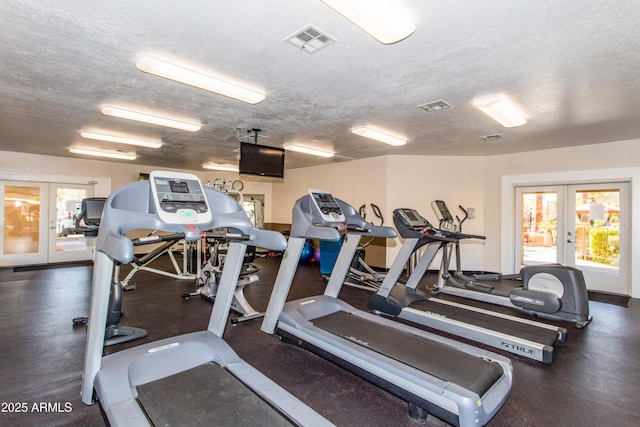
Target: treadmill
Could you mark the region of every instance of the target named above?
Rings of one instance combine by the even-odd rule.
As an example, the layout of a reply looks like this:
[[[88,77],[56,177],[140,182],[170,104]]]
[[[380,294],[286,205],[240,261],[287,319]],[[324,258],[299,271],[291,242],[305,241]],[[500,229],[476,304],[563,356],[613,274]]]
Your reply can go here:
[[[203,186],[195,175],[175,172],[153,171],[149,180],[128,184],[114,191],[106,202],[98,234],[96,259],[93,274],[91,305],[87,336],[81,395],[84,403],[92,404],[97,396],[109,425],[130,427],[158,425],[197,426],[216,424],[223,425],[315,425],[327,426],[331,423],[240,358],[222,338],[247,245],[258,246],[273,250],[284,250],[287,242],[281,233],[256,229],[239,204],[225,193]],[[205,235],[230,240],[229,249],[207,330],[173,337],[133,347],[102,357],[112,272],[116,263],[130,263],[134,256],[133,244],[155,242],[178,237],[190,241],[201,239]],[[131,240],[124,235],[135,229],[153,229],[171,233],[161,236],[157,235]],[[229,229],[222,234],[212,230]]]
[[[504,404],[512,388],[512,368],[510,360],[494,353],[461,343],[355,308],[338,298],[351,262],[362,236],[392,238],[398,235],[392,227],[374,226],[365,221],[353,207],[333,197],[329,191],[313,189],[295,202],[288,246],[280,266],[262,326],[264,332],[277,335],[312,351],[390,392],[408,402],[410,417],[421,421],[431,414],[451,424],[465,426],[485,425]],[[326,288],[324,294],[286,302],[306,238],[333,242],[343,239],[343,243]]]
[[[440,248],[456,240],[447,236],[447,232],[435,228],[414,209],[396,209],[393,213],[394,226],[405,240],[386,277],[377,293],[370,298],[368,305],[376,313],[394,316],[507,351],[520,356],[549,364],[553,359],[554,346],[556,342],[564,342],[568,330],[564,328],[462,304],[452,301],[433,297],[427,293],[417,290],[417,286]],[[414,253],[424,247],[419,261],[404,285],[398,282],[406,264]]]

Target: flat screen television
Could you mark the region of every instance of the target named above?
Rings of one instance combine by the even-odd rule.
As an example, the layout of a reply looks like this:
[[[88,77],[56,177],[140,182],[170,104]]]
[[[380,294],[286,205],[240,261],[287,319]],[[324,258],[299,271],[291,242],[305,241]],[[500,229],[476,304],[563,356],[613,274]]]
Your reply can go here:
[[[276,178],[284,178],[284,159],[285,149],[245,142],[241,142],[240,151],[239,172],[240,174],[260,176]]]

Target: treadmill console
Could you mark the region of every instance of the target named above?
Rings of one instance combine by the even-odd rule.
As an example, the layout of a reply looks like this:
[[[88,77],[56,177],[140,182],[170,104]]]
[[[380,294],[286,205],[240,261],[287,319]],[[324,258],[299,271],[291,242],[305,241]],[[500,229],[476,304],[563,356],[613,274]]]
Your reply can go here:
[[[186,173],[163,171],[152,171],[149,178],[157,213],[161,220],[169,224],[199,224],[212,222],[212,214],[199,179],[194,175]]]
[[[435,200],[432,204],[433,206],[434,204],[440,215],[440,221],[445,222],[453,222],[453,218],[445,202],[441,200]]]
[[[337,202],[330,192],[325,190],[311,189],[309,191],[310,198],[324,221],[335,223],[345,222],[346,219],[344,214],[340,208]]]
[[[401,209],[396,209],[395,211],[403,222],[405,224],[410,228],[416,230],[421,230],[425,228],[432,228],[431,224],[425,219],[414,209],[403,208]]]

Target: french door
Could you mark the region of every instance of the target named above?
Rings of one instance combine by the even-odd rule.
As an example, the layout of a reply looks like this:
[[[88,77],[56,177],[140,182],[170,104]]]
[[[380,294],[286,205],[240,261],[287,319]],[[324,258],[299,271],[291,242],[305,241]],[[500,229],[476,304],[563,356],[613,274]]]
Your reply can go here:
[[[516,187],[516,217],[521,220],[516,222],[516,265],[531,265],[555,262],[579,268],[584,274],[588,289],[629,295],[630,289],[629,275],[630,245],[628,237],[630,232],[629,185],[626,181],[615,183],[579,184],[533,187]]]
[[[0,181],[0,193],[2,197],[0,212],[5,221],[0,229],[0,266],[14,266],[84,260],[92,259],[94,242],[75,232],[75,219],[80,211],[81,199],[93,196],[93,185],[65,184],[19,181]]]

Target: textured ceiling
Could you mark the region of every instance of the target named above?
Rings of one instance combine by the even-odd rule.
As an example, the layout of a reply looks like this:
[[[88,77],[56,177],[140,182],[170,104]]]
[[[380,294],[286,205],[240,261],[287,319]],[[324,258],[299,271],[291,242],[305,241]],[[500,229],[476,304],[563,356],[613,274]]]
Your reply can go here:
[[[76,144],[106,147],[110,144],[83,142],[78,132],[84,129],[99,129],[162,138],[164,145],[160,149],[114,146],[137,152],[137,164],[198,170],[204,162],[237,163],[238,136],[247,140],[246,128],[262,128],[260,143],[277,146],[292,142],[337,152],[332,160],[287,152],[286,169],[389,154],[454,155],[481,156],[640,138],[640,2],[636,0],[600,1],[459,0],[455,1],[409,0],[395,1],[418,28],[409,38],[392,45],[383,45],[317,0],[183,0],[94,1],[90,0],[3,0],[0,5],[0,150],[78,157],[67,150]],[[134,64],[142,54],[158,54],[180,58],[253,85],[266,93],[266,99],[255,106],[140,72]],[[194,133],[135,123],[102,115],[101,105],[115,103],[170,113],[200,121],[204,128]],[[522,127],[505,129],[471,106],[472,98],[492,92],[507,92],[525,111],[530,121]],[[284,39],[310,24],[332,36],[337,41],[312,55],[288,43]],[[407,137],[409,144],[393,148],[352,134],[350,128],[362,124],[376,125]],[[418,105],[442,99],[453,107],[439,112],[427,112]],[[480,136],[501,134],[499,141],[482,141]]]

